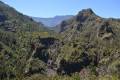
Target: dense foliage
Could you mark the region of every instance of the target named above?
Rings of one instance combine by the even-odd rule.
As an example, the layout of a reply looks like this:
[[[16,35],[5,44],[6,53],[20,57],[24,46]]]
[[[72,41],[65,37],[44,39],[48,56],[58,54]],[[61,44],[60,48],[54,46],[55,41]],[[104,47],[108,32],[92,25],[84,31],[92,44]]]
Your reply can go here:
[[[78,15],[69,20],[65,21],[64,21],[59,25],[57,26],[61,29],[60,30],[59,34],[49,30],[42,25],[41,23],[37,23],[27,16],[24,15],[18,12],[12,8],[2,2],[0,2],[0,80],[119,80],[120,78],[120,42],[119,44],[120,38],[120,20],[116,19],[105,19],[98,16],[90,9],[87,9],[80,11]]]

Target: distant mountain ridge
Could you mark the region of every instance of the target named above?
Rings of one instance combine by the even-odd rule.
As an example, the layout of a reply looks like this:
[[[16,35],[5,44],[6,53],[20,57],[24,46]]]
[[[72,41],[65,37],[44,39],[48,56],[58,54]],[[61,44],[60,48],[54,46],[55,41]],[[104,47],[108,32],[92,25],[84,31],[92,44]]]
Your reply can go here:
[[[110,18],[103,18],[96,14],[90,8],[81,10],[78,14],[74,16],[69,19],[64,20],[56,26],[54,27],[53,25],[52,29],[57,30],[58,30],[58,34],[52,30],[47,29],[42,22],[37,22],[30,17],[18,12],[13,8],[6,4],[0,1],[0,80],[120,80],[120,19]],[[60,16],[55,16],[58,17]]]
[[[30,17],[21,13],[20,13],[16,10],[10,6],[6,4],[1,1],[0,2],[0,29],[7,31],[17,32],[18,30],[27,31],[31,31],[29,30],[34,31],[46,31],[47,30],[42,23],[39,22],[39,23],[36,22]]]
[[[74,16],[72,15],[65,15],[63,16],[57,16],[49,18],[44,18],[36,17],[32,17],[34,21],[35,20],[37,22],[42,22],[45,26],[49,27],[53,27],[59,24],[64,20],[70,19],[70,18]]]

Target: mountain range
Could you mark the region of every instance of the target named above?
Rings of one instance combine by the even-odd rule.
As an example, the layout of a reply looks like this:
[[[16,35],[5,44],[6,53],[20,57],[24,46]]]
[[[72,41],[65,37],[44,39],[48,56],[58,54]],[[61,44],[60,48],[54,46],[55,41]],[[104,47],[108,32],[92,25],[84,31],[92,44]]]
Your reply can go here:
[[[44,23],[37,21],[39,22],[37,22],[30,17],[23,14],[17,11],[13,8],[6,4],[0,1],[0,80],[120,80],[120,25],[120,19],[110,18],[103,18],[94,13],[94,11],[90,8],[79,11],[78,14],[68,19],[64,19],[61,23],[56,23],[54,28],[57,28],[57,32],[48,29]]]
[[[74,16],[72,15],[66,15],[64,16],[57,16],[49,18],[44,18],[36,17],[32,17],[34,21],[35,20],[37,22],[42,22],[45,26],[49,27],[53,27],[59,24],[64,20],[70,19],[70,18]]]

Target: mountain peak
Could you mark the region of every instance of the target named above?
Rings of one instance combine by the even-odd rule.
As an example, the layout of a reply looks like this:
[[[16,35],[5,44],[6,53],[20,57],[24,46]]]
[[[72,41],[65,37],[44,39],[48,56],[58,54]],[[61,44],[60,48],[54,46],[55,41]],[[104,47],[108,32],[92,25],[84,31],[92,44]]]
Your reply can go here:
[[[79,21],[83,22],[89,17],[93,15],[95,15],[93,11],[91,10],[93,9],[87,8],[89,9],[84,9],[80,11],[76,17],[76,20]]]
[[[86,13],[93,14],[94,13],[92,9],[90,8],[86,8],[88,9],[83,9],[78,13]]]

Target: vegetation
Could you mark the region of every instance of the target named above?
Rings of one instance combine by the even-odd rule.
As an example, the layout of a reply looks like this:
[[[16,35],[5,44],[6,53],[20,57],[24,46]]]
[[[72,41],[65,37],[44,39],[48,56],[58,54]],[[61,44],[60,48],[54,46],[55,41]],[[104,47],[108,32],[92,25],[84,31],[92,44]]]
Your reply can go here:
[[[27,16],[24,15],[18,12],[14,9],[10,7],[2,2],[0,2],[0,80],[120,80],[120,42],[119,44],[120,38],[120,20],[114,19],[105,19],[98,16],[90,9],[87,9],[80,11],[78,15],[69,20],[61,22],[63,23],[57,26],[61,28],[59,34],[49,30],[45,28],[43,24],[39,23],[37,23]]]

